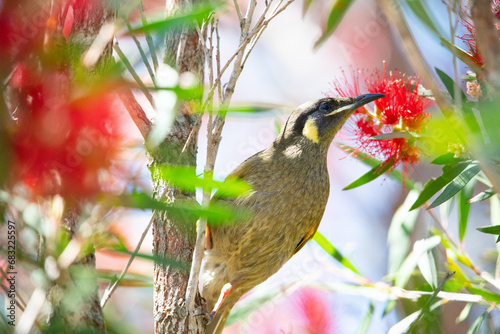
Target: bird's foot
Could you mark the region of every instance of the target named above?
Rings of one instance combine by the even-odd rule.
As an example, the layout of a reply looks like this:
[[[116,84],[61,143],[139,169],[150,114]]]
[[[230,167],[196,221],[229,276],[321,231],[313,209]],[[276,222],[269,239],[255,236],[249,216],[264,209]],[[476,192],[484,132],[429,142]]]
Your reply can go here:
[[[211,323],[214,320],[216,313],[215,311],[210,311],[212,312],[203,312],[193,315],[196,316],[200,316],[204,317],[205,323],[205,325],[207,325]]]

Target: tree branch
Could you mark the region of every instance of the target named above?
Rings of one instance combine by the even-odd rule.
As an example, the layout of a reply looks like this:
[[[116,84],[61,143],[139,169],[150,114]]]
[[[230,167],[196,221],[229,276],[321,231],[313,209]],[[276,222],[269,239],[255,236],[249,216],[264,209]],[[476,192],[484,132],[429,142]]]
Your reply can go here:
[[[144,139],[148,139],[147,138],[153,126],[151,120],[147,116],[142,107],[137,101],[135,97],[130,88],[123,88],[118,94],[123,104],[127,110],[132,119],[141,133]]]

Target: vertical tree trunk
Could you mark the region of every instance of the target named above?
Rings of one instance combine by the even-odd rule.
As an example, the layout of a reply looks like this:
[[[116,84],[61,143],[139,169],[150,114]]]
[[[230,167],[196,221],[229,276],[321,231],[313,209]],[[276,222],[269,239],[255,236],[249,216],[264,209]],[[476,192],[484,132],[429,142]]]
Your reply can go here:
[[[154,269],[154,309],[155,333],[173,334],[178,333],[204,333],[203,317],[195,317],[193,323],[196,328],[189,328],[189,317],[185,302],[185,294],[190,270],[182,270],[156,262]],[[183,103],[180,109],[171,132],[157,151],[151,153],[151,165],[173,165],[196,166],[197,141],[198,133],[196,125],[199,121],[200,115],[194,113],[193,107],[194,103]],[[169,216],[164,213],[155,213],[153,225],[153,244],[155,256],[179,260],[190,267],[196,236],[196,222]],[[169,31],[165,41],[166,47],[164,62],[172,66],[179,65],[177,69],[180,73],[189,71],[195,74],[203,84],[203,77],[204,57],[197,32],[180,29],[174,32]],[[166,15],[172,14],[186,4],[185,0],[166,0]],[[157,199],[163,194],[167,185],[160,178],[153,174],[154,195]],[[187,195],[176,189],[167,189],[165,199],[169,202],[173,202]],[[200,314],[202,312],[201,298],[197,295],[196,304]],[[184,153],[180,153],[191,135],[190,143]],[[183,48],[179,52],[179,45]],[[181,59],[176,59],[179,54]]]

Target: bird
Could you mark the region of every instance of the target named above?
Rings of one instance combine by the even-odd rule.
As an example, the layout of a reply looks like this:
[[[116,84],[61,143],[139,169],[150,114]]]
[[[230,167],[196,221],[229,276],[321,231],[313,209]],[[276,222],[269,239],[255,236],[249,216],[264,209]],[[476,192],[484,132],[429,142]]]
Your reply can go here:
[[[217,225],[208,223],[207,227],[201,295],[205,299],[207,310],[211,310],[206,330],[206,334],[220,334],[231,310],[240,297],[257,285],[263,282],[277,271],[313,237],[321,221],[329,196],[329,176],[327,168],[327,153],[330,145],[337,133],[351,115],[360,107],[385,96],[381,94],[366,94],[355,97],[347,98],[323,98],[302,104],[292,112],[274,142],[266,149],[257,153],[244,161],[229,174],[227,179],[244,180],[252,189],[234,199],[224,199],[239,209],[245,210],[250,213],[243,219],[232,224]]]

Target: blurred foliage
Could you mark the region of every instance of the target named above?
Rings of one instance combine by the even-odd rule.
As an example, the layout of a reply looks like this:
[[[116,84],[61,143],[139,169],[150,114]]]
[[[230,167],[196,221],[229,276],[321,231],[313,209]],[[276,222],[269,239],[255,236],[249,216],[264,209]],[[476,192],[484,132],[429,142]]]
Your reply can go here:
[[[500,266],[498,247],[492,253],[496,261],[489,269],[480,268],[467,253],[466,243],[470,234],[491,233],[500,242],[500,202],[498,191],[500,176],[500,87],[489,81],[489,74],[496,69],[478,66],[472,51],[456,44],[455,30],[446,31],[440,13],[434,13],[429,1],[399,0],[399,4],[441,41],[441,45],[475,74],[466,78],[468,91],[463,91],[457,80],[463,73],[447,74],[437,67],[432,74],[445,90],[439,92],[449,104],[442,116],[435,115],[421,135],[405,130],[373,136],[372,140],[412,139],[418,142],[418,149],[426,154],[421,163],[441,166],[441,171],[422,185],[411,180],[405,171],[396,170],[393,161],[381,161],[349,147],[344,148],[372,169],[346,186],[344,190],[360,187],[385,174],[401,183],[408,192],[406,199],[395,212],[388,231],[388,267],[385,282],[373,282],[334,245],[319,232],[312,239],[345,269],[347,282],[330,282],[317,287],[325,290],[362,296],[369,300],[365,317],[359,321],[358,333],[368,333],[379,304],[383,304],[383,317],[395,309],[400,319],[388,332],[439,333],[447,302],[460,303],[464,308],[455,321],[468,323],[469,333],[494,332],[492,314],[498,316],[500,300]],[[37,31],[34,38],[38,44],[23,39],[22,47],[14,53],[0,55],[0,76],[2,87],[0,130],[0,212],[4,218],[0,226],[0,233],[8,232],[8,218],[16,223],[16,264],[18,272],[30,279],[16,300],[19,311],[48,298],[34,292],[44,291],[50,286],[71,281],[70,292],[60,298],[60,307],[69,312],[78,312],[82,300],[93,293],[88,282],[95,280],[103,284],[148,288],[153,284],[150,276],[111,270],[88,271],[82,266],[68,266],[73,260],[84,257],[94,250],[127,258],[134,257],[187,271],[187,265],[171,258],[132,251],[118,231],[113,231],[113,222],[123,209],[163,211],[180,221],[191,221],[203,216],[213,224],[226,224],[241,220],[248,214],[229,205],[224,199],[243,196],[252,189],[238,180],[216,181],[211,174],[196,175],[196,169],[180,166],[161,166],[150,171],[181,191],[193,194],[198,190],[214,191],[215,195],[209,206],[204,207],[194,200],[167,202],[137,182],[126,178],[116,181],[122,186],[122,190],[100,188],[98,193],[77,201],[84,178],[79,178],[71,185],[78,190],[68,197],[66,193],[37,194],[34,198],[29,188],[11,176],[12,160],[17,151],[11,135],[17,132],[16,121],[23,118],[23,109],[16,107],[29,100],[13,88],[40,89],[24,81],[34,72],[15,72],[19,61],[31,62],[35,70],[51,71],[71,68],[69,102],[81,101],[100,92],[126,87],[141,90],[146,96],[160,92],[172,94],[175,103],[161,111],[173,118],[176,101],[204,96],[203,88],[195,85],[186,86],[179,79],[173,85],[161,85],[156,76],[157,53],[163,36],[173,29],[198,27],[226,8],[222,2],[210,2],[167,18],[146,17],[140,4],[140,21],[128,22],[128,14],[136,6],[126,6],[117,22],[119,34],[147,40],[147,51],[137,42],[139,56],[134,59],[115,46],[116,63],[90,69],[83,65],[80,56],[86,49],[75,39],[58,36],[59,47],[47,51],[42,47],[43,35]],[[227,324],[243,322],[250,314],[302,285],[315,283],[297,281],[267,290],[261,288],[237,304]],[[326,13],[321,35],[314,46],[319,47],[335,32],[354,0],[332,1]],[[56,333],[76,333],[57,321],[45,324],[49,311],[41,308],[32,323],[33,332]],[[112,305],[105,311],[109,333],[134,333],[122,319],[117,318]],[[68,207],[79,201],[77,240],[60,224],[68,216]],[[477,219],[471,209],[480,202],[489,209],[491,225],[474,229],[469,225]],[[249,113],[263,112],[275,108],[253,102],[248,105],[228,107],[230,112]],[[466,8],[459,7],[449,0],[446,4],[451,18],[458,22],[468,16]],[[428,214],[435,223],[423,236],[416,233],[417,218]],[[456,209],[450,220],[458,232],[456,238],[434,212],[441,207],[447,221],[450,207]],[[9,32],[11,22],[3,16],[16,6],[5,0],[0,9],[0,26]],[[148,70],[152,83],[145,83],[135,70],[143,64]],[[0,313],[0,333],[13,332],[5,315]],[[302,0],[305,14],[320,0]],[[2,269],[0,288],[9,291],[6,271]],[[9,259],[7,243],[1,242],[0,247],[2,258]],[[493,238],[491,244],[480,245],[484,255],[495,245]],[[8,40],[0,38],[0,47],[11,47]],[[16,22],[18,11],[14,9],[11,21]],[[79,333],[94,333],[82,327]],[[168,121],[162,130],[170,129]],[[489,27],[496,33],[498,27]]]

